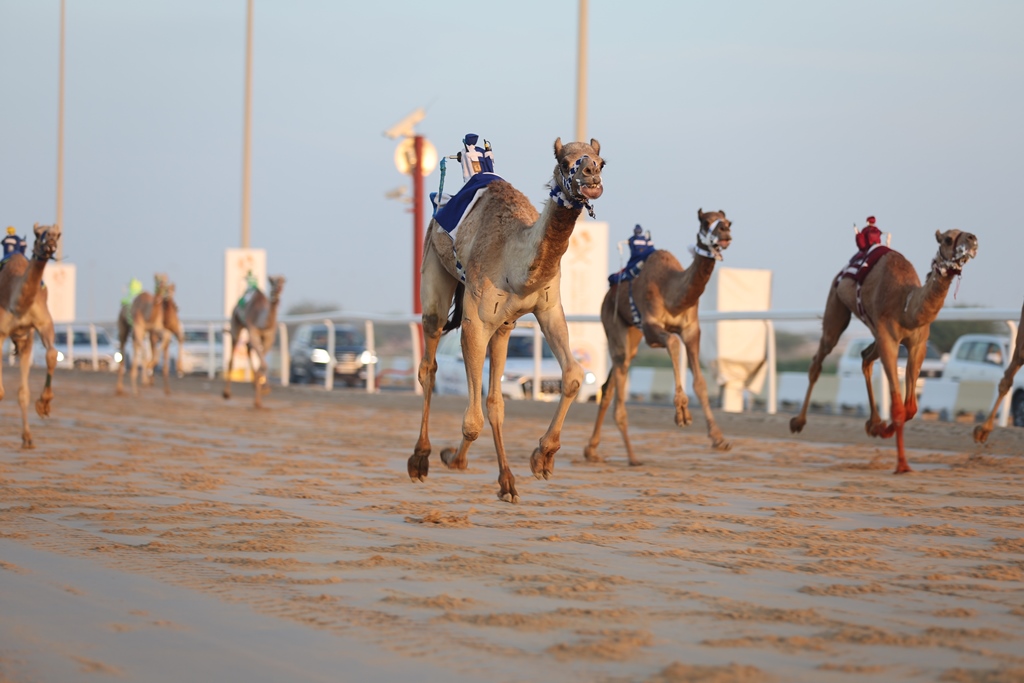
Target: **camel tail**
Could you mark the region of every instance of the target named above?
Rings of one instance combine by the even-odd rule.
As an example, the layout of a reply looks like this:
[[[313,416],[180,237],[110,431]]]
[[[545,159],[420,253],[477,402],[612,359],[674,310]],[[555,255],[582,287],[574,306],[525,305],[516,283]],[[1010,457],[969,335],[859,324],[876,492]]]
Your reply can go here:
[[[465,288],[465,284],[460,282],[456,288],[454,298],[454,305],[449,319],[444,326],[442,330],[442,334],[446,333],[452,330],[460,327],[463,316],[463,297]]]

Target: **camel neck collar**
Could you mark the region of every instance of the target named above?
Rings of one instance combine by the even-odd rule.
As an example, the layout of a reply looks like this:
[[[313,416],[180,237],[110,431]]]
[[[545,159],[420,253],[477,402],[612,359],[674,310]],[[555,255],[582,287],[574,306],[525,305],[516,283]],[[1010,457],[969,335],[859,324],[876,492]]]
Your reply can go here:
[[[712,258],[719,261],[724,260],[718,238],[713,232],[721,221],[717,220],[705,228],[700,229],[697,234],[697,243],[694,248],[695,253],[706,258]]]
[[[574,164],[570,170],[568,178],[563,174],[559,166],[560,183],[556,182],[553,177],[549,183],[550,190],[549,194],[559,206],[579,210],[586,209],[591,218],[595,218],[595,212],[588,200],[577,192],[576,188],[579,184],[576,177],[585,160],[589,160],[589,156],[583,154]]]

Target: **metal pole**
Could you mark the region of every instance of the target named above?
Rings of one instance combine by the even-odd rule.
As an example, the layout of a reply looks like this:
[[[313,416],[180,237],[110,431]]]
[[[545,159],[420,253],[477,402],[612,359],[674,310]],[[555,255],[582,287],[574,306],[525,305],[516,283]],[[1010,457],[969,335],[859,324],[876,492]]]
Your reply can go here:
[[[250,244],[250,209],[251,187],[251,111],[252,89],[252,54],[253,32],[253,12],[254,0],[248,0],[247,7],[245,84],[244,121],[243,160],[242,215],[241,248],[249,249]]]
[[[579,30],[577,68],[577,102],[576,125],[576,141],[586,141],[586,126],[587,122],[586,111],[587,69],[587,26],[588,0],[579,0]]]
[[[423,186],[422,159],[424,138],[418,134],[413,137],[414,145],[414,162],[412,170],[413,180],[413,252],[414,256],[413,269],[413,312],[417,314],[422,313],[420,294],[420,274],[423,252]]]
[[[63,180],[64,122],[65,64],[65,0],[61,0],[60,27],[59,67],[58,142],[56,216],[56,222],[63,232]],[[64,239],[58,240],[56,257],[59,262],[62,258],[62,250]]]

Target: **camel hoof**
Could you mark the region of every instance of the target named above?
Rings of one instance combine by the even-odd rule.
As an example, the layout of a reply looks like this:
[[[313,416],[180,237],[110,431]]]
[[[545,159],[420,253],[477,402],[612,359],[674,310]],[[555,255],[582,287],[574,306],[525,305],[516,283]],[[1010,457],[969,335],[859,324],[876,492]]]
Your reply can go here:
[[[596,447],[594,447],[587,445],[584,450],[584,457],[587,462],[594,463],[599,463],[605,460],[599,455],[598,455]]]
[[[692,416],[688,411],[685,410],[681,411],[677,411],[675,417],[675,423],[677,426],[684,427],[688,426],[693,423]]]
[[[408,460],[407,467],[409,476],[412,482],[424,482],[428,475],[429,465],[429,453],[422,455],[413,454]]]
[[[550,479],[553,473],[554,459],[554,453],[546,454],[542,453],[539,447],[534,450],[530,462],[532,472],[537,479]]]
[[[447,466],[449,470],[457,470],[459,471],[466,470],[468,466],[468,459],[464,459],[460,462],[456,457],[456,449],[450,447],[442,449],[440,456],[443,463]]]
[[[712,446],[715,451],[725,452],[731,450],[732,444],[728,441],[723,438],[719,438],[721,439],[713,440]]]
[[[988,437],[992,430],[986,428],[984,425],[979,425],[975,427],[973,434],[974,441],[977,443],[985,443]]]
[[[23,450],[31,450],[35,448],[34,444],[31,438],[23,438],[22,447]]]
[[[913,472],[912,468],[906,464],[899,465],[899,463],[893,473],[897,475],[902,474]]]
[[[519,502],[519,497],[517,494],[508,492],[504,493],[499,492],[498,496],[501,501],[516,504]]]
[[[630,460],[628,464],[629,464],[630,467],[640,467],[644,465],[644,462],[639,460]]]
[[[38,400],[35,405],[38,416],[45,418],[50,416],[50,404],[48,401]]]
[[[805,425],[806,423],[806,418],[798,416],[791,418],[790,427],[791,433],[800,433]]]
[[[226,390],[222,392],[222,395],[225,400],[227,400],[231,398],[231,392]]]

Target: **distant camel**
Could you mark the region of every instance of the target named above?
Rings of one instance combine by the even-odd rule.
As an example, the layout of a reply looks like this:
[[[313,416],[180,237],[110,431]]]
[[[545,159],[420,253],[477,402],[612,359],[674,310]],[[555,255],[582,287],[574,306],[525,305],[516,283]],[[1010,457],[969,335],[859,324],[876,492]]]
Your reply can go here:
[[[144,370],[148,374],[156,364],[156,354],[151,352],[151,357],[144,367],[143,358],[146,341],[152,342],[150,332],[162,333],[164,329],[164,301],[170,293],[167,274],[157,273],[154,279],[154,293],[143,292],[139,294],[129,303],[122,306],[118,319],[118,335],[122,359],[118,369],[116,392],[119,396],[124,394],[123,379],[125,364],[127,360],[126,347],[130,336],[132,343],[130,381],[132,394],[138,396],[138,376]],[[169,391],[165,374],[165,393]]]
[[[266,377],[266,352],[273,348],[277,327],[276,317],[285,281],[283,276],[269,277],[270,287],[270,298],[257,288],[237,303],[233,310],[231,318],[231,336],[233,347],[238,345],[242,329],[247,330],[247,353],[253,377],[254,395],[254,404],[256,408],[262,407],[262,394],[270,392]],[[231,396],[231,376],[233,367],[234,353],[232,348],[229,353],[228,369],[225,377],[224,398],[228,400]],[[256,353],[256,361],[252,357],[252,353]]]
[[[179,315],[179,310],[174,297],[177,287],[172,283],[167,283],[162,305],[163,309],[163,322],[162,329],[151,329],[149,332],[151,352],[151,363],[155,363],[157,359],[161,359],[165,395],[170,395],[169,374],[169,346],[172,338],[177,339],[178,361],[177,374],[182,375],[181,360],[181,352],[184,334],[183,327]],[[153,381],[152,375],[147,373],[144,381],[146,385],[152,385]]]
[[[671,359],[675,381],[675,423],[681,427],[693,423],[679,365],[681,345],[686,347],[688,364],[693,376],[693,387],[701,403],[707,423],[707,432],[715,449],[727,450],[729,446],[713,417],[699,360],[700,328],[698,318],[698,304],[722,251],[731,244],[731,223],[722,211],[704,212],[698,209],[699,229],[692,264],[686,270],[670,252],[659,249],[647,258],[641,271],[634,279],[611,285],[602,303],[601,314],[613,366],[604,385],[593,432],[584,454],[587,461],[600,461],[597,451],[602,423],[613,397],[615,401],[615,421],[623,437],[630,465],[642,464],[635,455],[628,436],[628,421],[625,403],[629,368],[643,337],[652,348],[666,348]]]
[[[32,359],[33,330],[37,332],[46,350],[47,375],[43,390],[35,405],[38,416],[48,417],[53,396],[52,379],[57,360],[57,352],[54,346],[54,326],[48,307],[48,292],[42,282],[45,266],[55,253],[62,232],[59,225],[48,226],[36,224],[33,228],[35,239],[31,260],[16,251],[0,266],[0,342],[9,335],[19,360],[21,379],[18,395],[22,418],[22,448],[29,449],[34,447],[28,419],[28,407],[30,392],[28,383]],[[5,395],[0,376],[0,400]]]
[[[519,498],[503,444],[504,401],[500,381],[507,356],[508,337],[519,317],[533,312],[562,370],[561,394],[556,413],[529,461],[535,477],[548,479],[553,473],[554,456],[560,447],[560,432],[569,407],[583,382],[585,372],[572,355],[560,293],[560,263],[583,208],[593,214],[589,201],[599,198],[603,191],[601,172],[605,164],[598,141],[562,143],[559,137],[554,143],[555,165],[548,198],[540,215],[528,198],[503,179],[491,182],[458,228],[454,240],[432,219],[426,235],[421,276],[422,323],[426,347],[418,371],[418,379],[423,389],[423,409],[420,433],[407,465],[410,479],[421,481],[427,478],[431,448],[428,433],[428,420],[436,370],[436,350],[443,332],[460,325],[470,401],[463,419],[462,438],[457,450],[445,448],[440,458],[450,469],[463,470],[468,466],[467,450],[483,431],[482,374],[486,352],[490,352],[490,371],[487,409],[498,460],[499,499],[515,503]],[[454,298],[455,307],[450,324],[445,324]]]
[[[996,414],[1002,401],[1012,386],[1014,377],[1024,363],[1024,307],[1022,307],[1021,319],[1017,329],[1016,341],[1011,359],[998,386],[998,396],[991,412],[984,423],[975,427],[974,432],[974,440],[979,443],[984,443],[993,429]]]
[[[923,286],[911,263],[899,252],[887,249],[859,285],[853,278],[840,276],[833,279],[829,290],[822,323],[823,333],[809,369],[809,383],[800,414],[790,419],[791,432],[800,432],[806,423],[808,409],[814,385],[819,377],[824,359],[832,350],[847,327],[854,311],[873,333],[875,341],[862,351],[862,370],[866,381],[870,416],[866,423],[866,433],[871,436],[886,438],[896,435],[897,455],[896,475],[910,471],[904,452],[904,423],[915,416],[918,409],[915,388],[926,350],[930,327],[943,306],[950,285],[961,273],[963,266],[977,254],[978,242],[976,236],[956,229],[934,234],[939,247]],[[873,362],[880,358],[891,393],[891,423],[886,425],[877,412],[872,384]],[[908,349],[905,373],[906,399],[901,398],[897,366],[898,348],[901,344]]]

